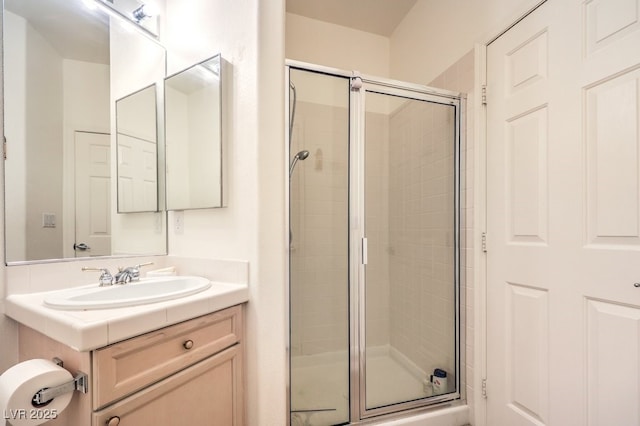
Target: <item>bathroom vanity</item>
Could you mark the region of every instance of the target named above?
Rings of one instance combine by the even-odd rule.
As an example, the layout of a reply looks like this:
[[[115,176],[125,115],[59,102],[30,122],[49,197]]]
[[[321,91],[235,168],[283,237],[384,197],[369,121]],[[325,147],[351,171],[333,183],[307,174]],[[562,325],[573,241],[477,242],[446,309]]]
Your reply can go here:
[[[193,424],[244,425],[243,366],[243,308],[248,298],[247,285],[212,283],[211,289],[179,299],[133,307],[80,311],[66,311],[47,308],[42,302],[49,292],[14,295],[7,297],[7,314],[19,322],[19,361],[36,358],[52,359],[56,357],[64,361],[64,367],[74,375],[81,371],[89,375],[89,391],[85,394],[75,392],[70,405],[48,424],[73,426],[160,425]]]

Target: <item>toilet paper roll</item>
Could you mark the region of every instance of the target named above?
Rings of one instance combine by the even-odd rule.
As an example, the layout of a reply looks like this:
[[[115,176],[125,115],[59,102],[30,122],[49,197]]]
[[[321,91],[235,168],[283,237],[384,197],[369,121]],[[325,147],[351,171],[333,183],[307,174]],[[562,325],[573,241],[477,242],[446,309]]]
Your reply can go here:
[[[3,420],[13,426],[22,426],[39,425],[55,418],[64,410],[72,399],[73,393],[69,392],[55,398],[45,405],[35,406],[32,402],[33,396],[42,389],[57,386],[73,380],[71,373],[51,361],[43,359],[32,359],[15,365],[4,372],[0,377],[0,410],[2,410]]]

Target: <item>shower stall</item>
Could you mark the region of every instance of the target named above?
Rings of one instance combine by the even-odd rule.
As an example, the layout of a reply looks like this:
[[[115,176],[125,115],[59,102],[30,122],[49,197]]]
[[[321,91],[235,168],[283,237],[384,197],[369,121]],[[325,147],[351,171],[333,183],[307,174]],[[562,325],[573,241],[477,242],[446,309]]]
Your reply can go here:
[[[364,422],[394,413],[452,404],[464,398],[463,357],[464,339],[461,323],[461,221],[461,121],[465,100],[457,93],[295,62],[288,62],[289,138],[289,321],[290,425],[332,425]]]

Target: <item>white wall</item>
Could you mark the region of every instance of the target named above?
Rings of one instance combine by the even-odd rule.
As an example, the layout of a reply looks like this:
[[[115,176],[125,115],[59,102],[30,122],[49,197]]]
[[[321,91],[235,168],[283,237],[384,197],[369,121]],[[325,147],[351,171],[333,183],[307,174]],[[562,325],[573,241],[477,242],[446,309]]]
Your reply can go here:
[[[171,117],[170,124],[165,123],[165,137],[167,160],[166,168],[167,206],[172,209],[181,206],[189,205],[190,199],[190,194],[188,190],[190,183],[190,173],[184,173],[188,168],[189,155],[188,142],[190,138],[188,120],[188,99],[187,95],[167,85],[165,91],[165,114]]]
[[[475,43],[496,35],[498,31],[536,1],[532,0],[485,0],[481,1],[467,0],[419,0],[390,37],[390,76],[394,79],[423,84],[427,84],[472,49]]]
[[[220,171],[221,141],[220,122],[215,118],[220,117],[220,104],[221,94],[218,86],[219,80],[215,77],[216,81],[196,89],[191,88],[184,91],[170,84],[165,87],[165,109],[167,117],[165,125],[166,136],[167,163],[166,167],[167,205],[169,209],[176,210],[191,208],[220,207],[221,193],[221,175]]]
[[[215,117],[220,117],[220,108],[218,100],[220,96],[218,86],[211,84],[189,95],[189,139],[190,155],[189,164],[190,184],[189,188],[190,192],[191,205],[201,207],[219,205],[221,189],[219,168],[211,165],[220,165],[220,129],[219,124]]]
[[[111,172],[112,180],[111,184],[112,192],[112,251],[113,255],[124,254],[139,254],[160,253],[164,251],[166,235],[164,229],[164,213],[138,213],[116,214],[117,199],[116,158],[116,115],[115,104],[116,100],[155,83],[162,84],[164,77],[164,65],[165,57],[163,49],[157,44],[127,26],[123,26],[117,19],[111,18],[110,39],[111,130],[112,161]]]
[[[27,24],[26,125],[26,156],[30,159],[27,165],[27,259],[62,258],[62,253],[62,181],[63,133],[62,125],[63,109],[62,91],[63,78],[62,58],[42,35]],[[42,228],[42,216],[44,212],[56,214],[56,228]]]
[[[389,73],[390,43],[386,37],[312,19],[298,15],[286,13],[286,58],[346,70],[355,70],[372,75],[387,77]]]
[[[176,235],[171,225],[173,214],[169,215],[169,253],[178,256],[208,258],[235,258],[248,260],[250,264],[250,300],[247,307],[246,328],[246,425],[286,425],[286,369],[285,339],[287,327],[285,323],[285,204],[284,195],[286,167],[283,150],[284,132],[284,83],[283,74],[284,52],[284,0],[250,0],[238,2],[212,2],[208,0],[194,0],[190,1],[168,0],[162,40],[168,48],[168,75],[220,52],[230,66],[226,69],[223,124],[227,165],[228,208],[184,212],[184,234]]]
[[[6,12],[4,16],[4,34],[13,41],[4,46],[4,63],[12,66],[4,65],[4,88],[7,99],[14,99],[12,107],[6,111],[6,124],[4,128],[4,133],[11,151],[11,157],[4,163],[6,175],[13,184],[5,187],[5,196],[6,204],[11,212],[5,225],[6,233],[6,239],[11,242],[11,249],[8,254],[12,259],[26,259],[26,145],[20,141],[25,141],[26,125],[25,107],[26,99],[26,20],[10,12]]]
[[[3,372],[17,362],[18,354],[17,326],[16,322],[5,316],[5,298],[7,294],[7,290],[6,267],[4,262],[0,262],[0,341],[3,343],[0,347],[0,372]],[[5,196],[0,196],[0,219],[1,223],[5,223],[5,204],[9,201],[9,197],[5,200]],[[0,102],[0,128],[6,133],[5,120],[5,111],[4,102]],[[4,161],[0,161],[0,184],[5,188],[5,168],[7,163]],[[5,256],[5,244],[0,244],[0,255],[4,260]],[[0,236],[5,239],[5,228],[11,224],[6,224],[0,228]],[[0,98],[4,99],[5,84],[0,84]],[[0,19],[0,28],[4,29],[5,23],[4,19]],[[7,51],[5,46],[4,54],[6,55]]]

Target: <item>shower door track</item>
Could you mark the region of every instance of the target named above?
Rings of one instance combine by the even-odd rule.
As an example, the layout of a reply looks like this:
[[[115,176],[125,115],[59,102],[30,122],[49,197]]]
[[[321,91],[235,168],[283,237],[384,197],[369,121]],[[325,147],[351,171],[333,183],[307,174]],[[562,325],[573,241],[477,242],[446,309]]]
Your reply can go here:
[[[382,418],[395,418],[443,407],[466,404],[465,387],[465,342],[465,329],[461,315],[461,307],[465,305],[464,294],[461,290],[461,270],[463,263],[461,256],[463,220],[460,193],[463,165],[464,137],[460,127],[465,118],[466,96],[461,93],[389,79],[370,76],[350,71],[292,60],[286,60],[285,67],[286,86],[288,87],[289,69],[296,69],[351,79],[351,91],[349,99],[349,205],[349,337],[349,398],[350,424],[365,424],[378,421]],[[455,123],[454,174],[454,249],[455,331],[456,383],[455,392],[368,409],[365,400],[365,374],[366,369],[364,337],[364,313],[365,295],[363,254],[364,226],[364,93],[367,87],[378,93],[454,106],[456,117]],[[289,382],[287,403],[290,404],[291,387]],[[287,299],[291,295],[288,284],[287,289]],[[288,93],[284,104],[289,105]],[[362,93],[356,88],[362,84]],[[288,165],[289,152],[287,148],[286,153]],[[292,342],[288,342],[288,355]],[[360,80],[354,87],[353,80]],[[285,114],[288,126],[289,114]],[[285,145],[289,146],[291,141],[287,140]]]

